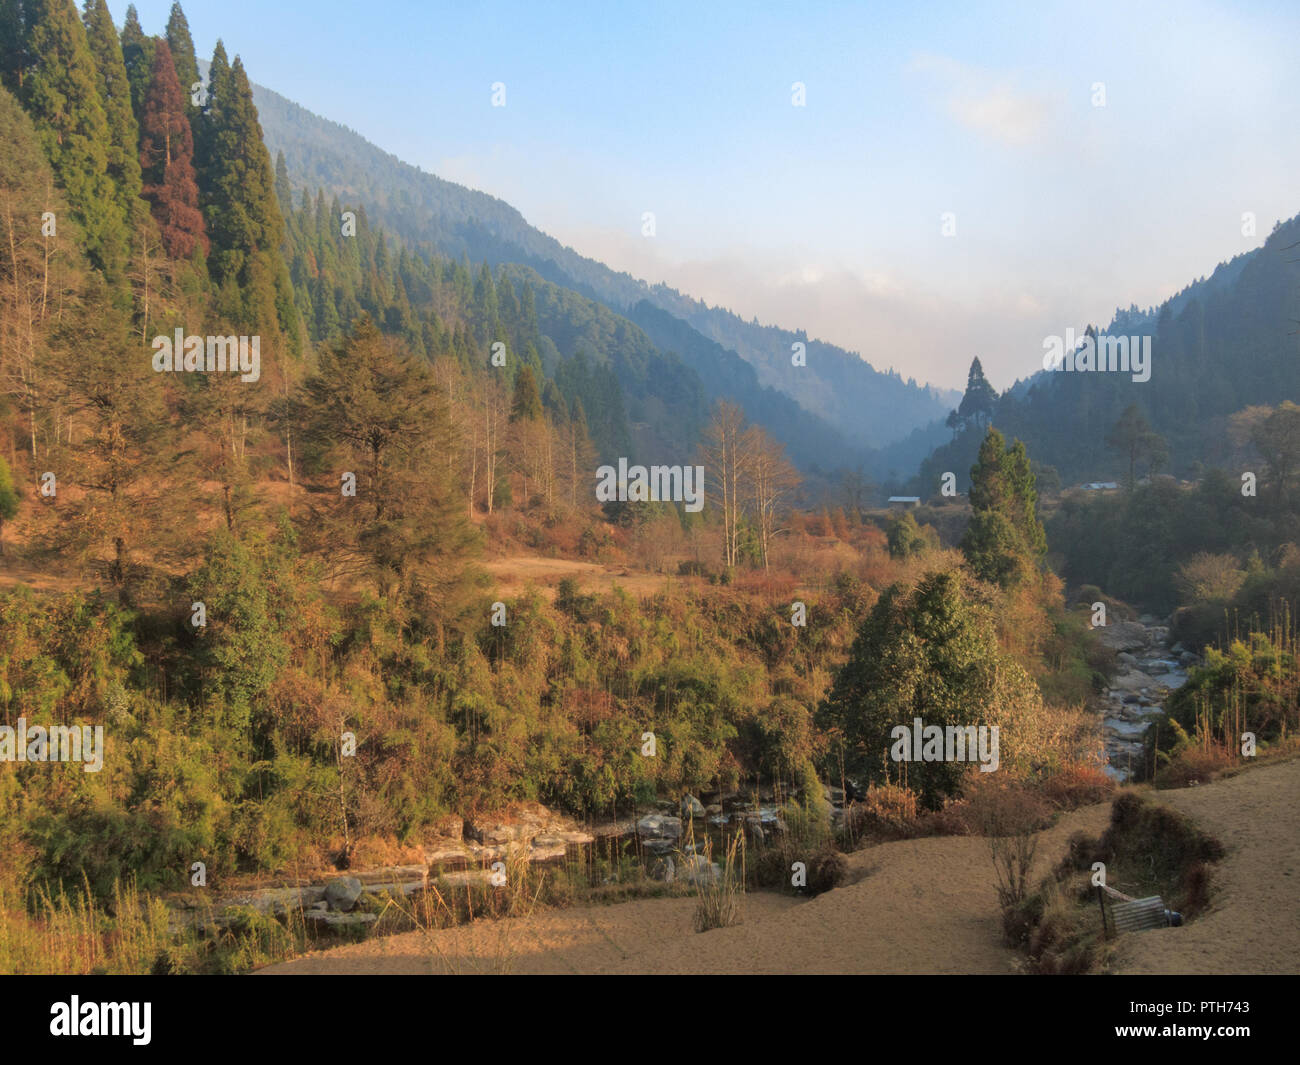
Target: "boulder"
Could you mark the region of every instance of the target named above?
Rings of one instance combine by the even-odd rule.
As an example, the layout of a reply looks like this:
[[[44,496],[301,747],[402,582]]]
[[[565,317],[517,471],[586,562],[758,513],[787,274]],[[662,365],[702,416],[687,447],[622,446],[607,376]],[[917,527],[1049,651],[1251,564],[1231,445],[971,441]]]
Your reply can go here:
[[[1116,652],[1129,651],[1145,648],[1148,644],[1148,631],[1139,622],[1121,621],[1094,630],[1101,645]]]
[[[702,818],[706,816],[706,811],[704,806],[698,798],[688,793],[682,797],[681,803],[682,819],[688,819]]]
[[[358,878],[349,876],[336,878],[330,881],[325,885],[324,896],[331,910],[342,912],[347,912],[352,910],[363,891],[363,885]]]
[[[675,840],[680,838],[682,833],[682,819],[661,814],[649,814],[639,819],[636,826],[638,835],[643,838]]]

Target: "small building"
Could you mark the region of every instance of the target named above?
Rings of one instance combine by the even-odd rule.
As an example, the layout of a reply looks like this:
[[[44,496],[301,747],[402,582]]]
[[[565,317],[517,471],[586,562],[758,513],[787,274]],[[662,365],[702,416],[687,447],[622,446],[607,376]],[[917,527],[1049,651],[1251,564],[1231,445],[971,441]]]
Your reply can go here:
[[[904,508],[919,505],[920,501],[920,496],[891,496],[888,500],[889,505],[902,505]]]

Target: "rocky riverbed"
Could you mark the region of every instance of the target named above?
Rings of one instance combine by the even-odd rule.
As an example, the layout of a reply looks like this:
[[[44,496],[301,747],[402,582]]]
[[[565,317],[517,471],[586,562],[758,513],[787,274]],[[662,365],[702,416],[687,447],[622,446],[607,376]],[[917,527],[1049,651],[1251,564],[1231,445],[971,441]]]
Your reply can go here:
[[[768,789],[749,797],[738,792],[685,795],[679,803],[661,800],[635,817],[583,825],[536,802],[520,804],[499,816],[466,820],[451,814],[441,820],[422,849],[421,863],[333,872],[241,890],[191,892],[171,900],[171,923],[174,928],[190,925],[209,932],[231,926],[249,911],[280,918],[300,909],[308,926],[323,933],[374,923],[376,915],[357,906],[365,893],[410,899],[437,881],[441,886],[491,882],[493,863],[521,857],[529,862],[556,863],[582,857],[584,849],[603,843],[613,850],[634,850],[645,861],[648,874],[655,879],[695,881],[717,879],[722,869],[708,852],[710,841],[716,854],[723,837],[741,829],[750,842],[764,842],[785,831],[777,798]],[[835,813],[840,814],[845,795],[838,788],[824,789]]]
[[[1118,621],[1099,631],[1098,638],[1102,644],[1117,653],[1118,672],[1110,678],[1103,713],[1103,732],[1108,774],[1121,783],[1141,774],[1145,754],[1145,737],[1149,727],[1164,720],[1164,704],[1169,694],[1187,682],[1189,669],[1201,660],[1178,643],[1169,644],[1169,627],[1153,616],[1145,615],[1136,621]]]

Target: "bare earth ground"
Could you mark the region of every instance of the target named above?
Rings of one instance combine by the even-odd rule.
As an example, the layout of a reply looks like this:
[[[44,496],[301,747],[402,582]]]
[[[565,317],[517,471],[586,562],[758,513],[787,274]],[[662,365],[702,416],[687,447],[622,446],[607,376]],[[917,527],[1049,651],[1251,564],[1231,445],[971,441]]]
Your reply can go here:
[[[409,933],[311,954],[261,971],[279,974],[391,974],[509,972],[525,974],[606,973],[923,973],[1006,974],[1016,971],[1016,954],[1002,945],[988,844],[983,838],[939,837],[883,844],[848,856],[848,884],[806,902],[763,892],[746,898],[741,925],[698,934],[691,929],[694,898],[659,899],[541,912],[527,918],[475,924],[431,933]],[[1300,816],[1300,758],[1251,769],[1208,785],[1157,794],[1156,798],[1188,814],[1225,844],[1228,856],[1215,867],[1212,909],[1184,928],[1140,933],[1121,940],[1116,968],[1122,973],[1294,973],[1300,970]],[[1039,838],[1034,877],[1041,876],[1062,856],[1067,838],[1076,829],[1099,835],[1109,819],[1109,803],[1070,812]]]
[[[1284,762],[1260,765],[1212,784],[1159,793],[1160,800],[1191,817],[1202,829],[1217,837],[1228,850],[1226,859],[1214,867],[1211,910],[1183,928],[1156,930],[1120,943],[1117,971],[1136,974],[1257,973],[1300,973],[1300,758]]]

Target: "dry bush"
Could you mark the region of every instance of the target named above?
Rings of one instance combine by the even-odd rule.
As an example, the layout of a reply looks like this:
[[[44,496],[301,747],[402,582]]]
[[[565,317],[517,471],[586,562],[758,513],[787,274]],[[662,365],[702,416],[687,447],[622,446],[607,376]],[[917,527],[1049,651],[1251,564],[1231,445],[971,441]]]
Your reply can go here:
[[[1017,784],[990,783],[969,787],[968,797],[973,815],[982,832],[989,840],[999,902],[1004,911],[1019,905],[1028,894],[1029,876],[1037,845],[1036,833],[1050,823],[1050,811],[1046,803],[1039,795]]]
[[[1207,746],[1188,746],[1174,754],[1167,765],[1156,772],[1155,783],[1162,788],[1179,788],[1208,782],[1223,771],[1238,766],[1241,760],[1232,749],[1217,743],[1211,743]]]
[[[918,834],[918,799],[915,793],[906,787],[892,784],[878,785],[873,784],[868,787],[865,797],[860,801],[851,805],[845,812],[845,834],[849,840],[860,843],[910,838]]]
[[[1100,767],[1090,764],[1070,764],[1044,778],[1039,785],[1039,792],[1045,800],[1057,809],[1066,811],[1107,801],[1115,789],[1115,783]]]
[[[1232,600],[1244,582],[1246,574],[1232,555],[1201,552],[1194,555],[1177,570],[1175,581],[1183,604],[1193,604]]]

